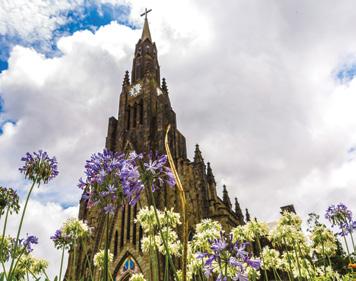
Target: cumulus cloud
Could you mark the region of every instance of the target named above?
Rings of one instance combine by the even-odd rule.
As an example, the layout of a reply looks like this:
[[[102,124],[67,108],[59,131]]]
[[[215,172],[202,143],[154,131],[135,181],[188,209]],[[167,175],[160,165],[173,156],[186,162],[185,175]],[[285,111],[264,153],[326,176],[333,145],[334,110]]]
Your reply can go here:
[[[125,2],[131,7],[130,20],[137,24],[141,22],[139,15],[146,6],[154,9],[149,18],[152,35],[157,44],[162,77],[167,78],[172,104],[177,114],[179,128],[187,138],[188,150],[191,156],[195,143],[200,143],[204,159],[211,162],[219,188],[225,182],[231,197],[237,196],[243,208],[248,207],[253,216],[267,220],[277,219],[280,206],[294,203],[298,212],[304,216],[311,211],[322,213],[329,204],[343,201],[356,210],[352,203],[356,201],[355,183],[356,114],[354,110],[356,83],[352,76],[346,83],[338,78],[338,70],[353,64],[356,51],[356,42],[353,29],[356,17],[351,0],[336,6],[332,1],[299,1],[296,5],[288,2],[234,1],[219,2],[205,1],[181,1],[175,4],[167,1]],[[6,123],[0,136],[0,183],[21,186],[22,178],[14,167],[18,167],[20,157],[27,151],[43,148],[58,157],[61,174],[52,184],[36,193],[34,198],[43,203],[48,200],[69,204],[77,204],[80,194],[75,185],[82,172],[84,162],[90,154],[104,147],[108,116],[117,115],[118,101],[124,71],[130,68],[134,46],[141,33],[114,22],[93,32],[85,30],[60,39],[57,45],[63,56],[48,59],[34,49],[17,46],[13,49],[9,61],[9,69],[0,75],[0,91],[5,112],[0,115],[0,124]]]

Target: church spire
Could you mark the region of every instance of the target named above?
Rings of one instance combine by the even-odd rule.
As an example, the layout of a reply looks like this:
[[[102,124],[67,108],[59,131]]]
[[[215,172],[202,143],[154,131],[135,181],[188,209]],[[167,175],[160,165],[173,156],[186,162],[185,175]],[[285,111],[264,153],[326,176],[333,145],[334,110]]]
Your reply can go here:
[[[246,211],[246,221],[249,222],[251,220],[249,212],[247,208],[245,209]]]
[[[147,13],[151,11],[151,9],[147,11],[147,8],[145,12],[145,14],[144,12],[141,16],[145,15],[145,18],[144,25],[142,33],[141,40],[144,41],[147,39],[148,39],[152,42],[149,26],[147,17]]]
[[[200,148],[199,150],[199,146],[197,143],[196,146],[194,157],[194,162],[196,163],[200,162],[204,162],[204,160],[201,153]]]
[[[242,223],[243,225],[244,221],[244,217],[239,203],[237,197],[235,197],[235,213],[238,217],[240,221],[240,223]]]
[[[208,162],[207,165],[207,178],[209,183],[215,183],[215,179],[210,165],[210,162]]]
[[[160,86],[160,69],[157,57],[157,49],[155,44],[152,40],[151,36],[148,22],[147,15],[151,10],[145,9],[145,12],[140,16],[145,16],[143,29],[141,37],[136,45],[135,52],[132,69],[131,82],[133,84],[143,80],[146,77],[150,79],[153,78],[158,86]]]

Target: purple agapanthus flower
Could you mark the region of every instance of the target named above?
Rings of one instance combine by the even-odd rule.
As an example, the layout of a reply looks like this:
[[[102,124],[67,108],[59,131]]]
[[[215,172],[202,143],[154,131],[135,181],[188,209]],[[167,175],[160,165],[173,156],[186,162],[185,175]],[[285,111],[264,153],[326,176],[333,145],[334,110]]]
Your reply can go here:
[[[204,274],[208,277],[212,276],[214,264],[217,264],[221,270],[221,272],[219,272],[218,279],[222,281],[232,278],[234,280],[239,281],[243,281],[248,280],[246,269],[246,264],[251,267],[255,269],[259,269],[261,265],[260,260],[256,259],[251,259],[248,253],[245,249],[248,243],[233,242],[233,236],[229,235],[227,238],[222,231],[220,234],[220,238],[210,241],[211,245],[210,247],[211,251],[210,253],[204,253],[198,252],[196,257],[204,262]],[[226,273],[225,268],[235,268],[236,276],[227,276]]]
[[[115,212],[115,208],[113,204],[108,204],[108,205],[104,207],[104,211],[106,215],[107,214],[113,215]]]
[[[346,236],[356,228],[356,224],[354,220],[353,222],[352,216],[352,212],[347,207],[347,206],[342,203],[337,204],[339,205],[330,205],[326,212],[325,217],[327,219],[331,222],[332,226],[338,226],[340,230],[341,231],[337,234],[341,236]]]
[[[54,178],[59,174],[57,165],[57,161],[55,157],[50,158],[46,152],[42,150],[37,151],[32,154],[27,152],[25,156],[20,159],[25,162],[23,167],[19,168],[21,173],[25,174],[25,177],[39,184],[42,182],[47,183]]]
[[[54,243],[56,248],[59,249],[65,247],[69,248],[70,244],[71,241],[68,238],[68,237],[63,236],[63,234],[61,230],[59,229],[55,231],[54,236],[53,234],[50,238]]]
[[[150,177],[152,181],[152,191],[155,192],[159,187],[160,186],[164,186],[162,185],[166,184],[171,187],[175,186],[176,183],[175,178],[170,168],[166,166],[167,162],[167,155],[157,155],[155,156],[156,160],[153,160],[153,158],[152,153],[150,153],[148,162],[144,163],[144,165],[146,172],[148,172]]]
[[[150,156],[148,162],[141,164],[141,160],[145,157],[141,154],[133,152],[126,156],[121,153],[116,153],[105,149],[102,153],[92,154],[90,160],[86,161],[85,170],[86,179],[80,179],[78,185],[83,191],[82,200],[87,201],[89,207],[101,205],[105,213],[110,214],[121,204],[125,201],[134,206],[140,199],[141,194],[144,188],[144,184],[142,178],[146,179],[150,178],[152,185],[152,190],[155,191],[157,187],[165,183],[171,186],[175,184],[174,176],[169,168],[165,166],[167,162],[167,155],[157,157],[154,161]]]
[[[20,239],[19,241],[21,246],[22,245],[25,249],[28,254],[29,253],[33,251],[32,245],[38,244],[38,239],[37,237],[33,235],[28,235],[27,233],[27,238],[25,239]]]

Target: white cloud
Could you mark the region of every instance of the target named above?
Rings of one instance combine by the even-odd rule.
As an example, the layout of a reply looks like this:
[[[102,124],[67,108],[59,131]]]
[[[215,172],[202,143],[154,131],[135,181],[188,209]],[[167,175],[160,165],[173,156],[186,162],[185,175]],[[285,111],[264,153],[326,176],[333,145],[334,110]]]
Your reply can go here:
[[[178,125],[187,139],[190,155],[196,143],[200,143],[204,159],[211,162],[217,182],[227,184],[231,196],[238,196],[243,208],[248,207],[253,216],[272,221],[278,216],[280,206],[293,202],[303,216],[312,211],[323,213],[329,204],[344,201],[356,212],[354,187],[356,182],[355,161],[348,150],[356,144],[355,126],[356,113],[354,109],[356,86],[354,79],[346,85],[335,82],[335,70],[345,63],[345,58],[356,53],[356,41],[353,28],[356,18],[352,0],[336,6],[332,1],[299,1],[297,6],[286,2],[265,3],[260,1],[228,1],[221,3],[206,0],[193,2],[150,1],[129,3],[132,8],[131,18],[135,23],[141,20],[139,16],[146,6],[154,10],[149,17],[152,36],[157,44],[162,77],[167,78],[172,104],[177,114]],[[16,120],[16,125],[7,124],[0,138],[0,184],[21,185],[21,178],[16,169],[20,164],[19,159],[25,152],[43,148],[58,157],[61,174],[52,184],[34,195],[34,199],[76,203],[81,193],[75,186],[82,172],[84,162],[91,153],[102,149],[105,141],[108,117],[117,115],[118,101],[124,70],[130,69],[134,46],[140,35],[140,30],[133,30],[113,23],[100,29],[94,34],[88,31],[82,31],[59,40],[58,45],[63,53],[61,57],[49,59],[28,48],[16,47],[11,54],[8,70],[0,75],[0,91],[5,103],[6,112],[0,118]]]

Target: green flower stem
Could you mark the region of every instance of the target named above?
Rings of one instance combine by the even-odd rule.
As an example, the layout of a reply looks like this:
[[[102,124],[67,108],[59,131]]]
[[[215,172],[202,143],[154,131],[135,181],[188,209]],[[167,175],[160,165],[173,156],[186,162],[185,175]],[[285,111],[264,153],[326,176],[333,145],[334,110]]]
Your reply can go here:
[[[3,229],[1,241],[1,244],[0,253],[3,254],[3,250],[5,250],[1,247],[3,247],[6,231],[7,224],[9,212],[10,211],[10,207],[8,207],[6,212],[4,224]],[[7,277],[5,266],[3,262],[4,261],[1,261],[3,269],[3,273],[4,272],[6,279]]]
[[[169,248],[167,244],[167,242],[164,238],[163,232],[162,231],[161,226],[158,215],[156,206],[155,201],[151,187],[153,185],[149,184],[147,185],[149,192],[150,196],[154,209],[155,216],[157,221],[158,228],[166,251],[166,255],[168,256],[169,262],[173,271],[175,277],[177,281],[179,280],[175,267],[169,252]]]
[[[307,265],[307,260],[304,256],[302,259],[303,263],[303,264],[305,267],[308,273],[310,279],[311,278],[312,280],[312,276],[309,270],[308,263]],[[299,243],[297,243],[297,247],[300,255],[302,257],[302,254],[301,249]]]
[[[109,214],[106,214],[106,237],[105,246],[104,263],[104,280],[107,281],[108,281],[109,270],[108,269],[108,259],[109,241]]]
[[[72,275],[73,281],[77,281],[75,280],[76,278],[76,257],[77,245],[76,241],[77,242],[75,238],[73,246],[73,268]]]
[[[353,252],[356,253],[356,249],[355,244],[353,237],[353,233],[352,235],[353,231],[351,229],[350,234],[350,235],[353,247]]]
[[[50,279],[45,270],[43,269],[42,271],[46,278],[46,281],[48,280],[49,281]]]
[[[87,250],[86,244],[84,241],[83,245],[85,256],[85,261],[88,265],[89,266],[90,280],[92,281],[94,280],[93,277],[92,265],[90,261],[89,260]],[[60,279],[59,281],[61,281]]]
[[[10,209],[10,207],[8,207],[6,212],[4,224],[3,229],[1,244],[1,246],[3,246],[3,242],[5,237],[7,225],[8,217]],[[1,247],[0,252],[2,249]]]
[[[298,271],[299,275],[298,276],[298,280],[302,280],[300,279],[302,275],[301,274],[301,269],[299,261],[299,258],[296,250],[295,243],[294,241],[294,247],[293,247],[296,258]]]
[[[326,276],[326,258],[324,244],[323,242],[322,245],[323,258],[324,272]]]
[[[5,266],[3,262],[1,262],[2,267],[3,269],[3,273],[5,277],[5,280],[8,280]]]
[[[63,264],[65,250],[65,246],[62,247],[61,261],[60,266],[59,277],[59,281],[61,281]]]
[[[15,244],[15,245],[12,252],[12,257],[14,254],[14,252],[17,248],[19,240],[19,237],[21,232],[24,219],[28,203],[30,197],[34,187],[36,183],[36,180],[34,180],[28,193],[25,203],[24,208],[22,212],[20,223],[16,237]],[[12,258],[11,265],[10,264],[9,275],[8,273],[9,280],[11,280],[13,267],[15,259],[16,258]],[[39,186],[41,184],[38,184],[38,188]]]
[[[279,281],[282,281],[281,277],[279,276],[281,275],[279,275],[277,270],[275,270],[277,276]]]
[[[168,256],[166,253],[165,260],[165,270],[164,281],[168,281],[169,279],[169,263]],[[166,227],[166,236],[168,240],[168,227]]]
[[[273,268],[274,279],[277,280],[277,277],[275,268]]]
[[[289,280],[290,281],[292,281],[292,277],[294,281],[294,277],[293,275],[291,262],[289,254],[289,251],[286,251],[289,268],[289,271],[287,271],[288,276]],[[283,239],[283,243],[286,247],[287,245],[284,237],[281,239]]]
[[[256,234],[256,239],[258,247],[258,249],[261,256],[262,254],[262,249],[260,241],[259,236],[260,235]],[[268,277],[266,269],[265,268],[263,269],[265,280],[267,281],[269,280]],[[262,263],[264,262],[262,256],[261,257]]]
[[[160,280],[159,267],[159,254],[158,247],[154,238],[154,246],[155,250],[153,254],[154,265],[153,269],[154,267],[154,278],[155,276],[154,280],[156,281],[158,281]]]
[[[350,265],[352,263],[351,259],[350,252],[347,241],[345,236],[343,236],[346,248],[348,254],[348,258]],[[353,268],[351,268],[351,271],[353,275]]]

